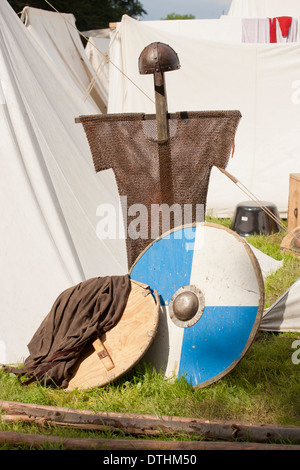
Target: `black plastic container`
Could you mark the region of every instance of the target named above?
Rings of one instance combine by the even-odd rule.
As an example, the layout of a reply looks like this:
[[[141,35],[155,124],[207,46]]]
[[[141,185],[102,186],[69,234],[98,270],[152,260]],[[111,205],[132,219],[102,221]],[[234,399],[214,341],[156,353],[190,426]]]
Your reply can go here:
[[[240,202],[236,207],[231,228],[243,237],[256,234],[270,234],[280,231],[280,227],[278,223],[256,203],[251,201]],[[276,218],[280,220],[279,212],[275,204],[269,202],[261,201],[261,205],[269,209],[269,211],[273,213]]]

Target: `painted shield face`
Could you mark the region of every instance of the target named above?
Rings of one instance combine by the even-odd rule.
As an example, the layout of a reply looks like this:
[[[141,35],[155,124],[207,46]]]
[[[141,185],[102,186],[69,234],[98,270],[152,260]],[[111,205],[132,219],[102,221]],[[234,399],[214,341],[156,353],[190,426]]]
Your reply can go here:
[[[133,266],[130,274],[132,278],[150,285],[151,289],[156,289],[160,296],[161,308],[158,331],[154,340],[145,357],[150,362],[167,377],[178,377],[183,375],[192,386],[204,387],[220,379],[230,372],[244,356],[251,345],[259,326],[262,315],[264,298],[263,278],[256,258],[245,240],[230,230],[216,224],[203,223],[193,226],[185,226],[174,230],[153,242],[142,254]]]

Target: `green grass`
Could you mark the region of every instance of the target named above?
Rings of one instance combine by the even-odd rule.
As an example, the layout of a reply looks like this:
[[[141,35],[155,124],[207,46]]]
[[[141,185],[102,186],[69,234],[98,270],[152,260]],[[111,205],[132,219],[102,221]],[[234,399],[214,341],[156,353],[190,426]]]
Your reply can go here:
[[[269,235],[256,235],[247,237],[247,241],[256,248],[276,260],[283,260],[283,265],[277,271],[266,278],[264,283],[265,293],[265,308],[270,307],[300,276],[300,258],[285,253],[280,250],[281,243],[286,234],[283,230],[279,232]],[[231,219],[216,219],[211,217],[207,217],[208,221],[222,225],[228,228],[231,228]]]
[[[266,236],[261,235],[249,237],[248,241],[254,246],[273,258],[277,260],[283,260],[283,266],[274,273],[268,276],[265,280],[265,307],[267,308],[273,304],[300,276],[300,259],[294,256],[280,251],[280,244],[284,236],[284,233],[275,234]]]
[[[141,362],[124,376],[106,386],[85,391],[77,390],[71,392],[35,384],[23,387],[14,375],[0,372],[0,399],[56,406],[61,406],[98,411],[126,412],[146,414],[182,416],[209,419],[258,423],[300,425],[300,365],[292,363],[292,343],[296,338],[300,338],[300,334],[276,334],[260,332],[249,351],[232,372],[219,381],[204,389],[193,389],[182,376],[175,381],[166,379],[154,370],[152,366]],[[116,434],[108,431],[104,433],[55,428],[43,428],[36,425],[2,424],[0,429],[35,433],[52,434],[73,437],[91,437],[124,438],[123,433]]]
[[[141,362],[122,377],[106,386],[85,391],[79,390],[69,392],[53,387],[45,387],[36,383],[23,387],[14,375],[0,371],[0,399],[4,400],[69,407],[99,411],[125,412],[147,414],[180,416],[210,419],[258,423],[293,425],[300,425],[300,364],[293,364],[292,355],[294,351],[292,347],[293,341],[300,338],[300,333],[281,333],[277,334],[260,331],[246,355],[238,364],[232,372],[219,381],[204,389],[193,389],[182,376],[174,381],[165,379],[162,375],[155,371],[151,365]],[[252,245],[276,259],[283,259],[283,266],[277,272],[265,279],[266,307],[272,304],[300,275],[300,260],[292,256],[280,253],[280,244],[284,234],[280,233],[268,236],[257,236],[247,239]],[[123,433],[86,431],[46,427],[30,424],[0,424],[0,430],[10,430],[24,432],[50,434],[72,437],[93,437],[124,438]],[[231,219],[221,220],[210,220],[230,227]],[[176,439],[192,439],[185,436],[181,436]],[[166,435],[158,437],[166,439]],[[8,448],[2,444],[2,449]]]

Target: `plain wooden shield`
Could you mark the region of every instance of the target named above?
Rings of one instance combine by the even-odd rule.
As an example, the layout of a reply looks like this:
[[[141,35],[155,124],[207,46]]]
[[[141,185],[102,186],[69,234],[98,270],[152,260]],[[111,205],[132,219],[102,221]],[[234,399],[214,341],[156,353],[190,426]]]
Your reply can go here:
[[[300,227],[296,227],[286,235],[282,241],[280,248],[283,251],[285,251],[298,257],[300,257]]]
[[[130,273],[133,278],[146,283],[158,291],[160,296],[161,310],[157,334],[145,357],[168,377],[178,377],[184,375],[189,383],[196,387],[204,387],[222,378],[236,366],[248,350],[258,329],[262,315],[264,300],[264,286],[260,267],[255,256],[245,240],[234,232],[222,226],[209,223],[202,223],[194,226],[185,226],[174,230],[155,241],[142,253],[132,268]]]
[[[91,344],[87,347],[78,361],[78,365],[73,377],[70,381],[66,390],[69,391],[76,389],[84,389],[106,385],[122,375],[133,367],[142,357],[148,349],[156,334],[158,326],[160,304],[158,295],[156,293],[156,301],[151,293],[147,285],[135,281],[131,279],[131,290],[126,307],[120,320],[115,327],[108,331],[98,340]]]

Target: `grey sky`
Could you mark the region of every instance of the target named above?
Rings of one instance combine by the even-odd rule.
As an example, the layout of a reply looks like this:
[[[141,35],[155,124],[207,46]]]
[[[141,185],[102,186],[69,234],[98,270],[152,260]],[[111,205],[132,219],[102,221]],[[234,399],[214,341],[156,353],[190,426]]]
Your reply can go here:
[[[227,14],[229,8],[232,0],[159,0],[139,0],[148,14],[143,17],[144,20],[158,20],[165,17],[170,13],[185,14],[193,14],[197,19],[206,18],[219,18],[223,13]]]

